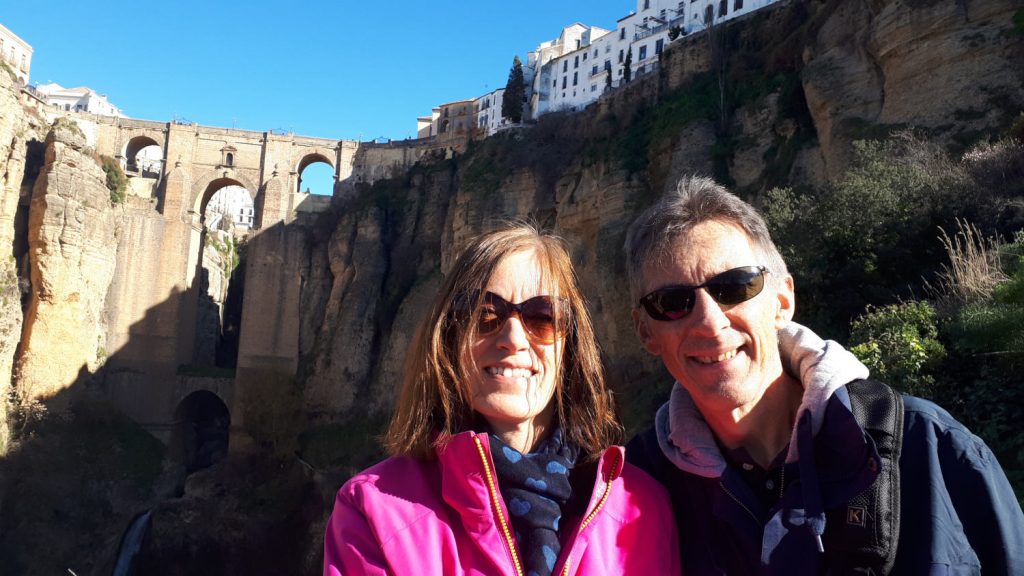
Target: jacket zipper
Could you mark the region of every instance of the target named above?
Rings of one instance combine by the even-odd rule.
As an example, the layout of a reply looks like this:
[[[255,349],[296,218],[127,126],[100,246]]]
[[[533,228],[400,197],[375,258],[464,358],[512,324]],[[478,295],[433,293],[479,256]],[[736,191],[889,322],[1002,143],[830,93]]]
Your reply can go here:
[[[516,544],[501,507],[501,502],[487,456],[480,438],[475,436],[474,438],[483,466],[490,496],[508,549],[512,560],[516,576],[523,576],[520,560],[517,551]]]
[[[756,515],[738,498],[720,481],[719,484],[723,491],[743,509],[745,510],[756,523],[760,524],[760,521]]]
[[[619,466],[619,458],[616,454],[616,459],[612,464],[611,471],[605,480],[605,485],[603,493],[599,501],[592,511],[585,517],[577,531],[577,536],[583,531],[596,516],[605,504],[611,492],[612,484],[616,477],[615,472]],[[571,565],[571,548],[566,557],[563,573],[564,576],[569,576],[569,572]]]

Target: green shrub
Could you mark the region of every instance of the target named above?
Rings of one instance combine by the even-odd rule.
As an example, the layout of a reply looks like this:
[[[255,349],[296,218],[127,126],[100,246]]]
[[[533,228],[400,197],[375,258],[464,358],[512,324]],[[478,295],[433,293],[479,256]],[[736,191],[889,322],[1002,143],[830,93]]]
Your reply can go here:
[[[1007,274],[1005,280],[991,287],[989,299],[979,298],[965,305],[956,312],[950,326],[950,337],[961,350],[973,354],[1024,356],[1024,255],[1024,231],[1018,231],[1014,243],[1001,247],[1003,272]]]
[[[106,185],[110,192],[110,200],[112,204],[121,204],[125,202],[128,182],[128,178],[122,170],[118,161],[106,155],[100,157],[102,168],[106,175]]]
[[[945,357],[945,347],[937,340],[938,332],[934,308],[928,302],[908,302],[879,308],[869,308],[866,314],[856,319],[852,325],[850,341],[852,351],[871,371],[873,377],[886,382],[904,392],[919,396],[935,398],[936,394],[933,372]]]

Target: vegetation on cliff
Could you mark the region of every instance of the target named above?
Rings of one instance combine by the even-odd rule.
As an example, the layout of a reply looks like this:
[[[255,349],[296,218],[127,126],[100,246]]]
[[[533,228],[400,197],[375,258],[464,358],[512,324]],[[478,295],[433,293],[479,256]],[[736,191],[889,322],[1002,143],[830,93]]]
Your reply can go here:
[[[992,447],[1020,496],[1024,498],[1024,433],[1018,424],[1024,417],[1024,389],[1017,385],[1024,360],[1024,144],[1013,138],[980,144],[961,155],[952,155],[940,146],[904,131],[886,141],[857,141],[855,163],[841,180],[816,190],[774,189],[766,195],[764,208],[773,233],[795,277],[799,300],[797,320],[850,345],[873,374],[906,392],[936,400]]]
[[[125,202],[128,183],[128,178],[122,169],[118,161],[108,156],[100,156],[100,164],[106,176],[106,185],[110,192],[110,200],[112,204],[121,204]]]

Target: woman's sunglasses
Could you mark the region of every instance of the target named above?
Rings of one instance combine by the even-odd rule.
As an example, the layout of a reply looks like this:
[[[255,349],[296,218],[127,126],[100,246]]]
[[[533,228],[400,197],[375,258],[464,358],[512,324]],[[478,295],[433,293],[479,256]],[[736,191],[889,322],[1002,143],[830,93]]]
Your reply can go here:
[[[566,332],[571,314],[571,310],[568,299],[555,297],[547,295],[534,297],[517,304],[509,302],[497,295],[486,291],[480,303],[480,314],[477,326],[477,335],[487,336],[498,332],[513,313],[517,313],[527,333],[533,341],[543,344],[551,344]],[[478,301],[476,296],[464,295],[457,298],[455,302],[455,311],[464,318],[469,314],[471,307]]]
[[[717,303],[724,305],[736,305],[754,298],[764,289],[764,275],[769,271],[763,266],[746,266],[729,270],[713,276],[703,284],[695,286],[676,285],[660,288],[642,297],[639,303],[651,318],[660,321],[671,321],[685,317],[694,307],[697,289],[704,288]]]

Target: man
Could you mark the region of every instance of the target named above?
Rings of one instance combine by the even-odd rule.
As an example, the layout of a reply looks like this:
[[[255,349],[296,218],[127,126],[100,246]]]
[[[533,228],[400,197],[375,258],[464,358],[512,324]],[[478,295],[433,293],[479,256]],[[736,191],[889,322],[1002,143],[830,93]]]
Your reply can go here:
[[[654,428],[632,439],[626,457],[661,481],[671,492],[685,574],[979,574],[1024,574],[1024,515],[1001,468],[987,446],[933,402],[893,393],[887,386],[867,379],[869,371],[851,353],[792,322],[795,304],[794,283],[756,210],[707,178],[681,180],[677,189],[645,212],[629,227],[626,248],[635,330],[645,350],[660,358],[676,381],[668,401],[657,413]]]

